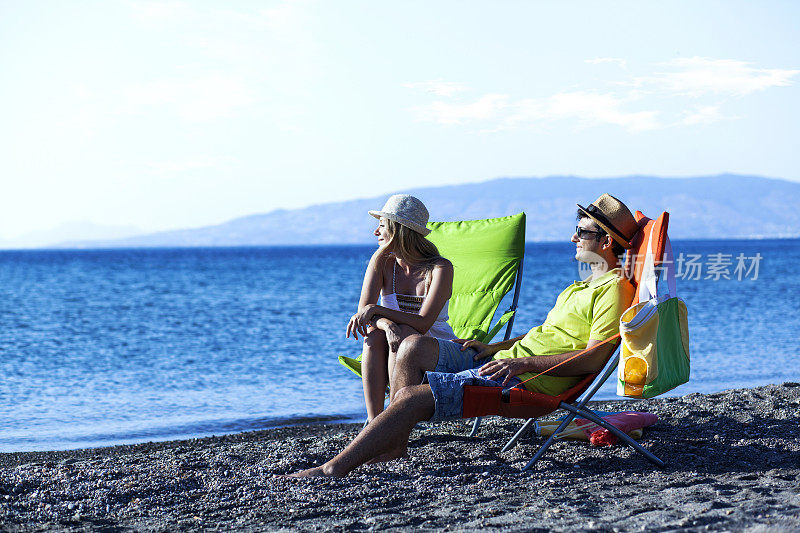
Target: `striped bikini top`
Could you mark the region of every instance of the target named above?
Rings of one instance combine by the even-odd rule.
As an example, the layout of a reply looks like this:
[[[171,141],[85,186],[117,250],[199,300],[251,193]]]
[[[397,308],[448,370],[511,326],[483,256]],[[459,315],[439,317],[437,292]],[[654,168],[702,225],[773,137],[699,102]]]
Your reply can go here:
[[[395,261],[393,267],[392,294],[381,294],[381,305],[387,308],[415,314],[419,314],[422,305],[426,296],[396,294],[396,268],[397,264]],[[448,310],[449,300],[446,301],[429,332],[425,335],[443,339],[452,339],[456,337],[451,327],[447,322],[448,318]]]

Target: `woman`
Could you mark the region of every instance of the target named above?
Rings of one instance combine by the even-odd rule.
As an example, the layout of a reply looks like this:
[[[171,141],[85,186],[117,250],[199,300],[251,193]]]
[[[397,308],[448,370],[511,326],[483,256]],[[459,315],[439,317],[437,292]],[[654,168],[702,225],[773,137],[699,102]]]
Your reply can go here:
[[[362,355],[362,380],[368,418],[368,422],[383,411],[386,388],[393,371],[397,350],[403,338],[417,333],[444,339],[455,339],[454,332],[447,323],[448,302],[452,292],[453,266],[448,260],[440,256],[436,246],[424,237],[431,231],[426,228],[428,212],[421,200],[409,195],[392,195],[381,211],[369,211],[370,215],[380,220],[374,234],[378,239],[379,248],[373,255],[366,270],[357,313],[352,316],[346,328],[346,337],[353,335],[357,340],[359,332],[364,338],[364,347]],[[380,296],[382,305],[376,305]]]

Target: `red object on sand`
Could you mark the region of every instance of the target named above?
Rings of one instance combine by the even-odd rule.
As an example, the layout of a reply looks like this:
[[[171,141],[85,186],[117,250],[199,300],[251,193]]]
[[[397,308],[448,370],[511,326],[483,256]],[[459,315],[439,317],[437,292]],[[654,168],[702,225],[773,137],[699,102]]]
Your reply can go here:
[[[647,427],[655,423],[658,419],[656,415],[651,413],[627,411],[603,416],[604,420],[625,433],[629,433],[633,430]],[[617,437],[607,429],[600,427],[592,421],[581,418],[576,418],[575,423],[580,427],[585,426],[584,431],[592,445],[599,446],[611,446],[617,442]]]

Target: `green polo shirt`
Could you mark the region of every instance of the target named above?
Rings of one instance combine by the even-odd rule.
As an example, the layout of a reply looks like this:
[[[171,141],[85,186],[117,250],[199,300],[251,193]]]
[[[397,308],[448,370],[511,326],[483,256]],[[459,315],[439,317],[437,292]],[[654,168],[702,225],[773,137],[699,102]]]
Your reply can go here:
[[[618,333],[620,317],[633,301],[634,288],[628,279],[620,275],[620,269],[614,269],[588,282],[576,281],[560,294],[543,324],[531,330],[518,342],[508,350],[503,350],[494,355],[494,359],[516,358],[546,355],[555,355],[585,349],[590,339],[602,341]],[[581,377],[561,377],[544,375],[523,384],[528,390],[553,395],[558,395],[576,384]],[[534,376],[534,373],[524,373],[517,376],[523,381]]]

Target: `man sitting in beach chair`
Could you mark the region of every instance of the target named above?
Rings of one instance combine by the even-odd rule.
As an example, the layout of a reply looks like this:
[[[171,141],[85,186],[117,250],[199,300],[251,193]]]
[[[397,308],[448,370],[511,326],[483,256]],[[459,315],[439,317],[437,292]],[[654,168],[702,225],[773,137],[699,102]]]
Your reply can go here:
[[[462,418],[465,385],[510,387],[541,373],[545,373],[523,383],[525,389],[550,395],[558,395],[578,383],[583,376],[599,372],[614,349],[614,344],[603,342],[618,333],[620,317],[633,299],[634,288],[619,268],[620,256],[630,244],[639,227],[627,206],[612,196],[605,194],[585,209],[578,204],[578,224],[571,240],[576,246],[575,258],[592,270],[587,280],[574,282],[560,294],[543,324],[532,329],[524,336],[489,345],[472,340],[461,343],[420,336],[408,337],[400,346],[391,387],[396,392],[388,408],[368,424],[344,450],[324,465],[295,473],[293,477],[320,476],[343,476],[364,463],[387,461],[407,455],[407,445],[411,431],[418,422]],[[568,360],[583,350],[588,350],[583,356]]]

